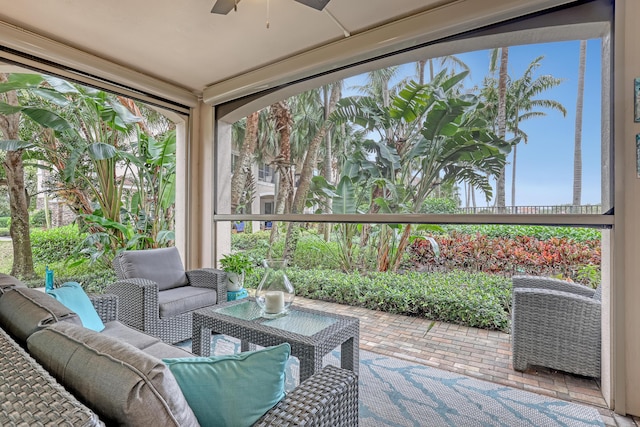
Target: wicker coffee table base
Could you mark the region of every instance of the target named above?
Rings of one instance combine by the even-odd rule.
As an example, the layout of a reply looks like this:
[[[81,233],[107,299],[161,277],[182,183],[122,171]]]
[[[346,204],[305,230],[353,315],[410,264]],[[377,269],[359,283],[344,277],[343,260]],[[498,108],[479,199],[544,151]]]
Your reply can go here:
[[[291,354],[300,360],[300,383],[322,369],[323,356],[329,353],[340,345],[341,351],[341,367],[352,371],[357,375],[359,363],[359,319],[346,316],[341,316],[297,307],[296,311],[311,313],[332,318],[337,321],[312,335],[303,335],[285,330],[266,326],[260,322],[265,319],[246,320],[219,313],[215,309],[207,308],[193,312],[193,333],[192,352],[197,355],[210,356],[210,347],[211,334],[224,334],[241,340],[241,351],[247,351],[252,348],[252,344],[265,347],[277,345],[287,342],[291,345]],[[241,301],[234,301],[224,305],[241,303]]]

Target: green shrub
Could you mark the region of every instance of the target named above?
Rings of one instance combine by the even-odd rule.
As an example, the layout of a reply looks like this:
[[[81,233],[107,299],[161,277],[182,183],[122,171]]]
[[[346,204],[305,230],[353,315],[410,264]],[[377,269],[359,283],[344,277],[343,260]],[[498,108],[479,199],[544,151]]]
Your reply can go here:
[[[34,264],[51,265],[69,260],[69,261],[81,259],[82,255],[76,254],[75,250],[86,236],[80,234],[76,225],[71,225],[44,230],[34,229],[30,233]]]
[[[43,210],[36,210],[30,214],[30,225],[34,227],[44,227],[46,224],[46,212]]]
[[[8,217],[0,217],[0,228],[9,228],[10,220],[12,218]]]
[[[58,270],[54,269],[55,272],[54,283],[57,287],[63,283],[71,281],[80,283],[86,292],[99,294],[103,293],[108,285],[116,281],[115,271],[112,269],[108,269],[88,271],[79,271],[74,274],[69,271]],[[30,287],[40,287],[44,286],[44,278],[25,281],[25,283]],[[44,267],[43,269],[42,276],[44,276]]]
[[[10,233],[9,228],[4,228],[0,227],[0,236],[1,236],[5,237],[10,235]]]
[[[327,242],[316,235],[302,235],[298,242],[294,253],[292,266],[304,269],[331,269],[339,270],[340,266],[336,255],[338,250],[337,246],[335,242]]]
[[[457,202],[450,198],[446,198],[428,197],[423,203],[420,211],[423,213],[436,214],[452,214],[456,213],[457,209]]]
[[[539,240],[547,240],[553,238],[564,238],[574,240],[579,242],[597,240],[601,240],[601,233],[599,229],[570,227],[503,225],[442,225],[443,230],[442,234],[449,234],[452,232],[457,232],[461,234],[481,234],[491,238],[498,237],[513,238],[526,236],[535,238]]]
[[[257,247],[265,246],[265,244],[267,248],[270,236],[270,232],[266,231],[261,231],[254,233],[235,233],[231,235],[231,246],[233,251],[237,251],[254,249]]]
[[[266,231],[260,231],[255,233],[237,233],[231,235],[231,248],[233,252],[241,251],[247,254],[247,255],[258,263],[267,257],[269,246],[270,233]]]
[[[511,294],[511,282],[509,278],[481,273],[454,272],[450,273],[414,273],[400,274],[387,272],[362,275],[358,273],[344,273],[332,270],[304,270],[297,268],[290,268],[287,273],[299,296],[362,307],[398,314],[416,316],[473,327],[508,331]],[[253,274],[245,279],[245,286],[256,287],[261,280],[261,273],[258,268]]]
[[[299,239],[290,265],[304,269],[324,268],[331,269],[339,269],[339,264],[336,256],[337,250],[336,242],[326,242],[316,234],[308,232],[303,232]],[[232,234],[232,243],[231,247],[233,251],[243,251],[248,255],[259,262],[268,256],[270,231],[261,231],[257,233],[242,233]],[[271,247],[271,258],[281,258],[284,250],[284,238],[278,238]]]

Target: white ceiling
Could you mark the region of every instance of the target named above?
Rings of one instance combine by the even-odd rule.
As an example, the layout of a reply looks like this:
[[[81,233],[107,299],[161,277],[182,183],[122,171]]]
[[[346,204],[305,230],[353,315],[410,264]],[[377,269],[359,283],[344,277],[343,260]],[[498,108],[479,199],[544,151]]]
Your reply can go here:
[[[215,0],[0,0],[0,20],[22,28],[196,93],[200,93],[208,86],[275,62],[346,37],[342,28],[352,35],[454,1],[450,0],[331,0],[323,13],[291,0],[270,0],[269,22],[271,28],[266,29],[267,13],[267,0],[242,0],[237,11],[225,16],[209,13]]]

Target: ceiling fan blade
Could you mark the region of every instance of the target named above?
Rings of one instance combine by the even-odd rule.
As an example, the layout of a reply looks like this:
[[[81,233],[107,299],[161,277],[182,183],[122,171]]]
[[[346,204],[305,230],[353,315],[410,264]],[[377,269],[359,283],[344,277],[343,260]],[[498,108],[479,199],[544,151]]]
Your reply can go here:
[[[217,0],[212,9],[211,13],[221,14],[224,15],[228,14],[232,10],[233,10],[236,4],[240,2],[240,0]]]
[[[330,0],[294,0],[300,3],[313,8],[317,10],[323,10],[325,6],[329,3]]]

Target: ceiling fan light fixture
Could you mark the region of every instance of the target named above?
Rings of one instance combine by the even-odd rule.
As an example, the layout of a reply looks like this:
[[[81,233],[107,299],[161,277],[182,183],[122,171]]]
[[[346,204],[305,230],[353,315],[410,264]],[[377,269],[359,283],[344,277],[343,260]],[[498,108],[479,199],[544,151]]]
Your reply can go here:
[[[237,7],[240,0],[216,0],[215,4],[211,10],[211,13],[226,15],[232,10],[237,11]],[[297,2],[304,5],[320,11],[323,10],[330,0],[294,0]]]
[[[323,10],[330,0],[294,0],[297,2],[312,8],[320,11]]]

